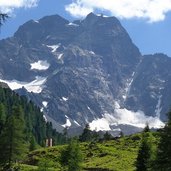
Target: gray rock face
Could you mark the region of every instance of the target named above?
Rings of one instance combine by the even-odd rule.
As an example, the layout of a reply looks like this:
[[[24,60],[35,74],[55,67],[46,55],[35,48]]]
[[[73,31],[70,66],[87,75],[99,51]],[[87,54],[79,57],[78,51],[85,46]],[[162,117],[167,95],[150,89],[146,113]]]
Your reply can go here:
[[[169,88],[171,83],[171,73],[170,69],[171,63],[171,59],[166,56],[167,55],[160,54],[157,54],[153,55],[149,55],[143,56],[142,62],[139,66],[137,71],[134,76],[134,80],[131,87],[129,94],[125,103],[128,108],[136,110],[140,110],[145,111],[146,115],[154,116],[162,114],[160,116],[162,120],[166,120],[166,113],[169,111],[170,107],[170,102],[168,101],[171,91]],[[145,108],[146,110],[143,109]]]
[[[90,13],[84,20],[71,23],[57,15],[45,17],[37,21],[29,21],[20,27],[13,37],[0,41],[0,81],[6,82],[11,88],[33,100],[53,123],[58,130],[62,129],[61,125],[64,127],[68,126],[74,129],[89,123],[92,129],[100,130],[110,130],[119,129],[119,124],[122,131],[126,130],[125,125],[130,125],[143,128],[142,124],[155,121],[158,127],[160,120],[166,120],[166,114],[170,108],[171,102],[171,89],[171,71],[169,68],[171,65],[171,59],[165,55],[159,54],[142,56],[137,48],[133,43],[129,36],[118,20],[114,17],[107,17],[100,16]]]
[[[0,87],[3,88],[9,88],[8,84],[4,83],[5,82],[0,82]]]

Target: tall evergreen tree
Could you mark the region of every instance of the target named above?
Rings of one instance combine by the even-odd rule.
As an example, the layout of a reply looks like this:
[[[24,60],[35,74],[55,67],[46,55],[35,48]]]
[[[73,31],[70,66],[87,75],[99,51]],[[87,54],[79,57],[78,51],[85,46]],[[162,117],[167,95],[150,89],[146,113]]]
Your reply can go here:
[[[8,116],[2,133],[0,137],[0,153],[1,151],[0,160],[0,165],[6,170],[12,167],[12,164],[18,160],[20,160],[21,159],[26,147],[25,144],[26,144],[24,138],[24,129],[25,127],[24,122],[24,118],[22,108],[19,106],[14,106],[12,110],[12,114]]]
[[[34,137],[35,136],[32,136],[30,142],[29,151],[32,151],[36,149],[36,141]]]
[[[5,105],[2,104],[4,103],[0,103],[0,135],[1,133],[1,132],[4,126],[6,119]]]
[[[82,156],[81,151],[79,146],[78,141],[73,139],[74,140],[71,140],[69,144],[65,150],[61,153],[61,164],[64,168],[65,169],[68,171],[80,171],[82,167]]]
[[[84,132],[80,135],[79,139],[81,142],[90,141],[92,137],[92,131],[90,129],[89,123],[88,125],[87,123],[83,131]]]
[[[144,132],[150,132],[150,129],[148,123],[147,123],[143,131]]]
[[[68,133],[68,127],[65,127],[63,130],[64,142],[67,143],[69,138]]]
[[[107,130],[103,136],[103,139],[107,141],[112,139],[112,136]]]
[[[151,143],[150,139],[151,140],[149,132],[148,125],[144,128],[144,130],[142,136],[141,143],[139,149],[137,158],[136,163],[136,171],[148,171],[150,167],[151,163],[151,158],[152,152],[151,147]]]
[[[154,170],[163,171],[171,171],[171,110],[168,115],[168,119],[169,119],[167,124],[166,124],[164,128],[161,132],[161,136],[157,151],[157,156],[154,166]]]

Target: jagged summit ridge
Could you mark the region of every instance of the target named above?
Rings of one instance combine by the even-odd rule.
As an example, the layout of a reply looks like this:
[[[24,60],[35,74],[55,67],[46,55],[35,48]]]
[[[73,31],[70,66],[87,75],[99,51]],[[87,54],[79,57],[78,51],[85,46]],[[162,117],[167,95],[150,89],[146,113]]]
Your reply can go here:
[[[142,56],[138,49],[134,44],[126,31],[115,17],[107,17],[90,13],[85,19],[71,22],[57,15],[48,16],[36,21],[31,20],[20,27],[13,37],[0,41],[0,81],[6,82],[11,88],[33,100],[45,113],[48,119],[52,121],[56,127],[60,130],[66,126],[73,128],[84,127],[85,123],[90,123],[92,129],[101,130],[111,130],[115,131],[121,129],[129,128],[131,133],[135,128],[144,126],[148,121],[154,128],[162,125],[161,119],[166,120],[165,113],[169,110],[170,106],[169,100],[171,75],[170,67],[171,59],[161,54]]]

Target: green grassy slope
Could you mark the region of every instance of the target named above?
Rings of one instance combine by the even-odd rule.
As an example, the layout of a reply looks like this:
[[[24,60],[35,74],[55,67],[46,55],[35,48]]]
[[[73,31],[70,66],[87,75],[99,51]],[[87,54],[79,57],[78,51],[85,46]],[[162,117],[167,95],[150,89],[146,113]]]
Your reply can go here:
[[[132,171],[136,170],[134,165],[137,155],[138,147],[140,142],[141,136],[141,134],[137,134],[129,137],[120,138],[115,140],[106,141],[99,143],[81,143],[80,145],[84,160],[83,165],[83,170],[100,171]],[[30,170],[36,170],[39,163],[44,163],[44,165],[50,168],[54,171],[62,170],[59,160],[60,160],[60,155],[61,151],[67,146],[62,145],[64,146],[57,146],[49,148],[44,148],[31,152],[28,156],[24,163],[28,165],[23,165],[23,171],[29,171],[29,167],[31,167]],[[33,166],[28,166],[31,165]]]

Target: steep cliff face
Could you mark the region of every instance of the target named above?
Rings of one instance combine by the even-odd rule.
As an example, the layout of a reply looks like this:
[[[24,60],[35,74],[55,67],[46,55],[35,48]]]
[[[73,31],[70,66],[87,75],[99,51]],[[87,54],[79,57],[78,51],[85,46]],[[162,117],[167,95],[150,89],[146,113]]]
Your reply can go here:
[[[0,41],[0,81],[6,82],[13,89],[33,100],[46,114],[47,118],[53,122],[55,127],[60,130],[67,126],[73,128],[81,127],[90,122],[91,129],[102,130],[112,130],[116,131],[121,129],[123,131],[129,128],[131,132],[136,127],[143,127],[147,121],[154,127],[162,125],[161,119],[166,119],[166,113],[169,109],[171,104],[169,94],[170,94],[171,72],[169,69],[171,59],[163,54],[159,54],[142,56],[137,48],[133,43],[129,36],[118,20],[114,17],[108,17],[100,16],[90,13],[84,20],[78,21],[70,22],[57,15],[45,17],[37,21],[29,21],[20,27],[13,37]]]
[[[166,120],[166,113],[169,111],[170,107],[169,97],[171,92],[169,88],[171,83],[171,75],[170,71],[171,59],[166,56],[167,55],[160,54],[157,54],[153,55],[144,55],[141,63],[138,68],[137,72],[135,74],[133,82],[127,98],[125,103],[126,105],[129,109],[140,110],[145,111],[146,115],[152,116],[154,117],[156,116],[162,119],[162,120]]]

